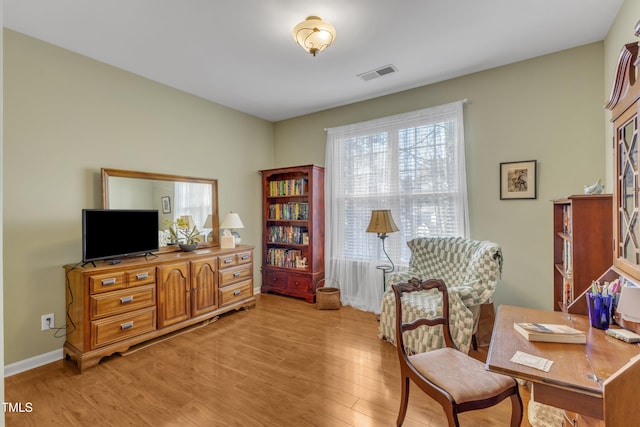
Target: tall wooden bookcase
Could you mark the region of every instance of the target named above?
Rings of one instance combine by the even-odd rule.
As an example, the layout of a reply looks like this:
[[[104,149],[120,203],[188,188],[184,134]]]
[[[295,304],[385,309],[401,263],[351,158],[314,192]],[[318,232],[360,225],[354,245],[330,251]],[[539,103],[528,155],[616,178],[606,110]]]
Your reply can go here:
[[[324,168],[316,165],[299,166],[266,170],[261,171],[263,199],[262,207],[263,229],[262,248],[263,256],[261,293],[272,292],[302,298],[311,303],[315,302],[315,289],[324,277]]]
[[[556,311],[566,308],[569,312],[579,314],[587,314],[587,307],[584,298],[577,298],[612,264],[612,194],[602,195],[575,195],[553,201],[554,263],[554,307]]]

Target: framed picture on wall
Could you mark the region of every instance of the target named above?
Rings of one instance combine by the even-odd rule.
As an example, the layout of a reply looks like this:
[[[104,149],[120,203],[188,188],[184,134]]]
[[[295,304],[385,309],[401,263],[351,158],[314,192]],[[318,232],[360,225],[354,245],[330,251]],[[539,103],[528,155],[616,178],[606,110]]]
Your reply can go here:
[[[536,172],[536,160],[529,160],[531,161],[507,162],[500,163],[500,200],[525,199],[537,199]]]
[[[164,214],[170,214],[171,212],[171,204],[170,197],[168,196],[164,196],[161,198],[162,204],[163,215]]]

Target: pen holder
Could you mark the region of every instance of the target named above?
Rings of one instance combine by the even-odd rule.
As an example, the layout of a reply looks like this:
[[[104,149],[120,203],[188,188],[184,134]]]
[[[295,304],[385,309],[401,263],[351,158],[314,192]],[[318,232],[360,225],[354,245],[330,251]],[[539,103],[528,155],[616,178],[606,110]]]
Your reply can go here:
[[[604,296],[587,292],[586,296],[587,298],[588,310],[591,326],[600,329],[608,329],[612,305],[612,296],[610,295]]]

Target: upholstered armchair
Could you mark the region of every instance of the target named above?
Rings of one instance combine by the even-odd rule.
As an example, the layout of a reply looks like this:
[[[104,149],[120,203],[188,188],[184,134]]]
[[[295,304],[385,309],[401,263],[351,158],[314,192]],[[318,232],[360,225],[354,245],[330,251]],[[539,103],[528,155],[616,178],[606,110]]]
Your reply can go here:
[[[481,304],[489,301],[495,290],[502,268],[502,257],[501,248],[497,243],[473,240],[457,237],[447,238],[416,238],[407,243],[411,251],[411,256],[408,271],[391,274],[387,280],[388,287],[383,296],[380,318],[380,337],[395,345],[395,298],[390,285],[408,281],[415,277],[422,281],[429,279],[441,279],[445,282],[449,294],[450,316],[450,327],[454,342],[461,351],[468,353],[471,346],[472,337],[476,330]],[[407,294],[403,299],[403,312],[407,317],[406,322],[421,317],[441,316],[440,294],[426,291]],[[414,353],[420,353],[445,346],[440,329],[427,331],[413,331],[407,334],[405,347]]]

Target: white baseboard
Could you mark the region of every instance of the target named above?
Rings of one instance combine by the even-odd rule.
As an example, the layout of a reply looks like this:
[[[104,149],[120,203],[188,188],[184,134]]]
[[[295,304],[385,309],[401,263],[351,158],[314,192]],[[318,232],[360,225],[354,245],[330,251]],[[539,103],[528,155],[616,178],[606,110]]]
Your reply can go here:
[[[56,350],[20,361],[4,366],[4,376],[7,377],[23,372],[63,359],[64,354],[62,348]]]

